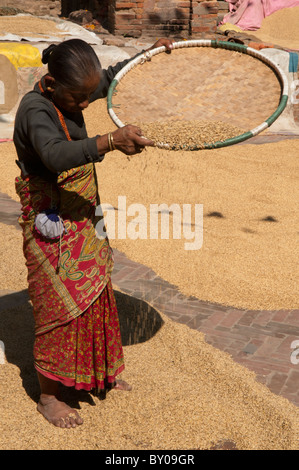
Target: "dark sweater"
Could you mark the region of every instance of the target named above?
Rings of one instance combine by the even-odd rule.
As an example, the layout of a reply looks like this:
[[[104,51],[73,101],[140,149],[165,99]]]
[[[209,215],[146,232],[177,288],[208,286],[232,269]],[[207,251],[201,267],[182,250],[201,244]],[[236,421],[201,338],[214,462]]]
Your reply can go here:
[[[22,99],[16,115],[14,133],[13,138],[18,157],[17,163],[24,176],[31,175],[39,175],[48,180],[56,179],[57,175],[63,171],[92,162],[101,162],[105,155],[98,155],[96,141],[97,137],[88,137],[82,112],[76,113],[68,113],[61,109],[72,141],[68,141],[59,120],[57,112],[49,99],[43,95],[37,83],[32,91],[26,94]],[[114,77],[131,59],[120,62],[102,71],[102,77],[96,92],[92,95],[90,102],[106,97],[111,83]]]

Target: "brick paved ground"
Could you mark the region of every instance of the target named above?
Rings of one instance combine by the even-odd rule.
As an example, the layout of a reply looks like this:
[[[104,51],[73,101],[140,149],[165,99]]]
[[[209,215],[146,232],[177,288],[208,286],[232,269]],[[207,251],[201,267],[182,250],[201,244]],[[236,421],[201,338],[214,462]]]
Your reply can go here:
[[[228,352],[235,361],[242,364],[257,374],[257,379],[268,386],[271,391],[287,398],[299,407],[299,366],[291,363],[291,346],[292,342],[299,339],[299,310],[254,311],[250,310],[243,310],[205,302],[193,297],[185,297],[175,287],[159,277],[150,268],[138,264],[130,260],[122,253],[115,251],[116,264],[112,278],[114,284],[127,294],[146,301],[175,321],[182,323],[205,334],[206,341],[221,350]]]
[[[149,268],[131,261],[123,254],[115,250],[115,266],[112,278],[114,285],[126,293],[149,303],[175,321],[182,323],[205,334],[206,341],[221,350],[228,352],[235,361],[256,372],[258,380],[267,385],[272,392],[285,397],[299,407],[299,365],[291,363],[291,342],[299,340],[299,310],[285,310],[261,311],[243,310],[211,303],[204,302],[196,298],[183,296],[175,287],[159,277]],[[13,225],[19,228],[17,220],[20,210],[19,204],[14,201],[4,194],[0,194],[0,222]],[[24,296],[20,294],[20,301],[24,300]],[[18,301],[18,297],[14,295],[14,301]],[[0,290],[0,296],[6,293]]]

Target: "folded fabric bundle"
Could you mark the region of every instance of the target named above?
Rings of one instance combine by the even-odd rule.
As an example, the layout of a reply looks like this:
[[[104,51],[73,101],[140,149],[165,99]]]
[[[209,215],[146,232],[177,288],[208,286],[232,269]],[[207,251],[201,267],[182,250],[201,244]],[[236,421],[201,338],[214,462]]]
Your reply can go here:
[[[230,23],[238,26],[243,30],[256,30],[261,27],[263,19],[275,12],[284,8],[289,8],[299,6],[299,0],[226,0],[229,4],[229,13],[225,15],[221,24]]]
[[[35,227],[38,232],[46,238],[53,239],[57,239],[61,237],[66,231],[63,221],[55,209],[49,209],[38,214],[35,219]]]

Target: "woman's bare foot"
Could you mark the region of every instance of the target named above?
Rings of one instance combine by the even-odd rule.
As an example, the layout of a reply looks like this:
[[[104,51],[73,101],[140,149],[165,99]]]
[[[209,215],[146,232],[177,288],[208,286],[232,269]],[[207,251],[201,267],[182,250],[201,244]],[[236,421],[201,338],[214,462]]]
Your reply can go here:
[[[126,382],[122,380],[116,380],[113,385],[112,388],[116,390],[125,391],[131,391],[133,387]]]
[[[77,412],[77,411],[68,406],[67,404],[58,400],[55,396],[41,394],[39,402],[37,406],[37,410],[51,423],[56,426],[62,428],[74,428],[84,423],[82,419]]]

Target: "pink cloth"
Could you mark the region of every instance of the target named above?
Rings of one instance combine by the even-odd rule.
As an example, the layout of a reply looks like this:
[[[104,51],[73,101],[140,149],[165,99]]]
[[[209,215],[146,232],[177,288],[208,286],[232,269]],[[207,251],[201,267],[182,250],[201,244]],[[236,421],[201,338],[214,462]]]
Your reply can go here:
[[[243,30],[256,30],[260,28],[264,18],[281,9],[299,6],[299,0],[226,0],[229,4],[229,12],[223,19],[222,24],[229,23],[234,24]]]

